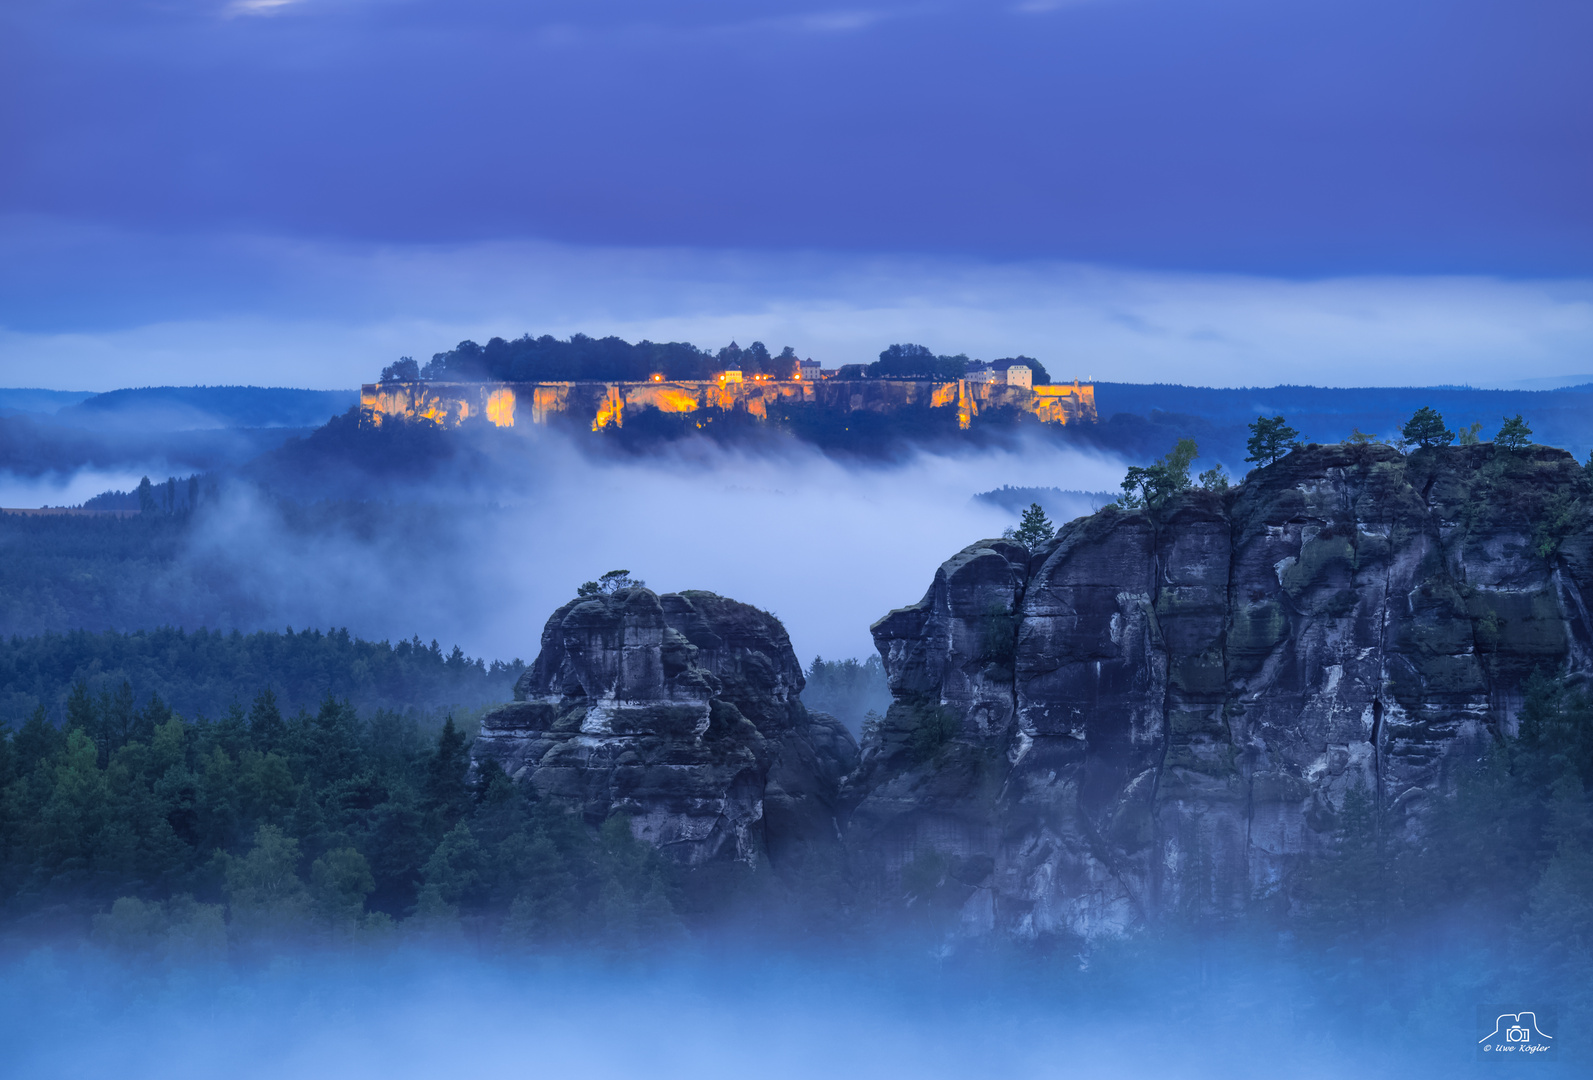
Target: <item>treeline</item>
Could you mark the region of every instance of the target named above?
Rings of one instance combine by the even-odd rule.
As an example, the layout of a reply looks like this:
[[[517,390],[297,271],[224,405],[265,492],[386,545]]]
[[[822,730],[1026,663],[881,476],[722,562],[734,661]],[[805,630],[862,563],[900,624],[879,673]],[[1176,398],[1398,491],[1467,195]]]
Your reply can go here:
[[[361,712],[380,709],[434,715],[451,708],[467,709],[509,700],[524,664],[467,658],[457,645],[446,654],[436,641],[371,642],[350,635],[346,629],[248,633],[164,628],[125,633],[79,631],[0,639],[0,723],[16,728],[39,710],[47,722],[86,727],[84,719],[72,720],[72,700],[87,694],[101,712],[125,719],[155,700],[157,714],[168,707],[188,717],[216,716],[270,688],[287,709],[314,708],[327,697],[349,702]]]
[[[632,344],[614,336],[595,339],[579,333],[564,341],[548,335],[533,338],[528,334],[511,341],[496,336],[483,346],[469,339],[421,364],[412,357],[403,357],[380,372],[382,383],[418,381],[644,381],[659,373],[669,380],[705,380],[726,369],[786,379],[794,376],[799,358],[789,345],[774,355],[760,340],[743,349],[735,341],[715,352],[682,342],[656,343],[645,340]],[[940,355],[920,344],[893,344],[881,352],[878,360],[866,365],[845,365],[839,370],[842,378],[959,379],[973,363],[966,354]],[[1035,385],[1051,381],[1041,362],[1021,355],[990,362],[998,371],[1016,363],[1031,367]]]
[[[773,355],[761,341],[744,348],[733,342],[716,353],[682,342],[656,343],[645,340],[632,344],[614,336],[595,339],[579,333],[564,341],[548,335],[533,338],[528,334],[511,341],[495,336],[485,346],[466,339],[453,349],[435,354],[424,366],[408,356],[382,370],[381,382],[425,380],[452,381],[644,381],[659,373],[671,380],[704,380],[727,368],[782,378],[791,378],[799,359],[790,346]]]
[[[238,574],[235,551],[241,544],[262,544],[273,533],[283,541],[368,545],[383,535],[404,535],[415,551],[444,552],[458,540],[457,517],[427,502],[296,501],[244,488],[231,508],[208,500],[203,491],[196,513],[145,513],[122,516],[0,514],[0,635],[32,635],[49,632],[124,630],[157,626],[253,628],[285,625],[280,589],[270,578]],[[320,476],[337,477],[333,464],[323,460]],[[203,541],[225,535],[224,546]],[[291,620],[297,625],[312,621],[309,616]],[[253,521],[253,530],[240,527],[243,521]]]
[[[151,621],[197,624],[186,618],[195,607],[223,610],[229,605],[212,602],[221,583],[206,582],[198,586],[206,596],[185,595],[164,579],[168,568],[185,550],[191,522],[190,515],[66,516],[0,514],[0,634],[33,634],[47,630],[132,626]]]
[[[1465,446],[1489,446],[1494,450],[1493,471],[1497,473],[1515,457],[1532,449],[1533,430],[1520,414],[1502,417],[1497,430],[1487,440],[1481,420],[1456,431],[1448,427],[1442,414],[1430,406],[1421,406],[1405,421],[1393,438],[1383,439],[1355,429],[1341,442],[1353,445],[1384,444],[1406,453],[1456,445]],[[1166,455],[1147,466],[1131,466],[1126,472],[1117,502],[1124,507],[1159,509],[1174,495],[1192,487],[1190,472],[1193,462],[1201,456],[1198,442],[1190,438],[1180,438]],[[1259,417],[1248,425],[1245,462],[1260,467],[1269,466],[1301,447],[1300,433],[1281,415]],[[1197,479],[1203,489],[1222,493],[1230,488],[1230,477],[1220,463],[1200,473]],[[1593,479],[1593,452],[1584,466]]]
[[[82,505],[85,510],[134,511],[145,514],[171,514],[189,513],[198,507],[203,499],[212,500],[218,495],[219,487],[215,479],[193,474],[181,480],[171,476],[161,483],[154,483],[146,476],[141,478],[139,485],[132,491],[108,490],[86,500]]]
[[[876,653],[862,662],[854,658],[830,661],[816,655],[806,673],[806,684],[802,694],[803,704],[811,710],[827,713],[842,721],[855,735],[860,734],[871,715],[882,716],[892,702],[882,662]]]
[[[1484,431],[1494,431],[1504,416],[1526,415],[1542,444],[1564,447],[1581,458],[1593,449],[1593,386],[1544,391],[1483,390],[1463,388],[1324,388],[1320,387],[1210,388],[1097,382],[1095,388],[1099,425],[1071,425],[1057,434],[1081,446],[1116,453],[1137,464],[1148,463],[1180,438],[1193,438],[1209,458],[1236,470],[1246,456],[1247,424],[1259,413],[1281,416],[1309,442],[1334,443],[1355,429],[1380,438],[1398,439],[1402,426],[1418,408],[1431,407],[1445,414],[1458,436],[1480,422]]]
[[[917,344],[893,344],[879,354],[878,360],[854,371],[843,366],[840,376],[905,379],[934,379],[953,380],[962,378],[978,361],[972,361],[966,354],[938,355],[925,346]],[[999,359],[989,362],[988,368],[1004,372],[1011,366],[1022,365],[1031,368],[1032,385],[1043,385],[1051,382],[1049,373],[1038,360],[1024,355]]]
[[[429,933],[466,931],[495,948],[601,942],[625,947],[669,942],[692,930],[735,922],[870,933],[887,929],[939,936],[955,932],[966,893],[944,861],[924,854],[905,868],[898,894],[882,894],[872,869],[813,854],[799,867],[686,870],[635,839],[623,814],[601,821],[549,801],[490,765],[472,776],[467,734],[449,718],[439,730],[382,709],[366,715],[333,698],[289,716],[269,692],[212,720],[186,719],[155,701],[127,717],[101,711],[87,694],[75,694],[61,728],[36,716],[0,742],[0,911],[13,929],[93,931],[103,942],[136,951],[221,951],[267,935],[351,938],[403,924]],[[1257,893],[1249,913],[1221,924],[1229,931],[1289,929],[1304,942],[1369,955],[1456,935],[1546,969],[1587,971],[1593,955],[1593,702],[1563,682],[1539,674],[1528,684],[1519,732],[1455,778],[1451,790],[1435,800],[1417,837],[1385,823],[1370,791],[1352,791],[1338,815],[1335,850],[1302,865],[1274,891]],[[1197,906],[1170,924],[1219,929]]]
[[[449,718],[439,732],[382,709],[368,715],[330,697],[315,710],[286,715],[268,691],[247,710],[232,708],[215,720],[187,719],[153,701],[124,726],[77,695],[61,728],[36,716],[0,743],[0,904],[13,928],[71,933],[92,926],[101,941],[133,951],[212,955],[263,936],[378,934],[399,918],[442,931],[491,916],[493,934],[507,941],[541,944],[593,939],[622,944],[664,940],[679,927],[674,878],[651,848],[634,840],[623,818],[590,825],[491,769],[471,779],[466,734]]]

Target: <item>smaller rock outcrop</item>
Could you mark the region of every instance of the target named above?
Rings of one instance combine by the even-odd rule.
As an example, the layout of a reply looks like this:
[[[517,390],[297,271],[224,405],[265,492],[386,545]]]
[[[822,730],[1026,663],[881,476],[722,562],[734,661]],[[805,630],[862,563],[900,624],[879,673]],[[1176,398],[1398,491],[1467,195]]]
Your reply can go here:
[[[472,754],[477,762],[497,761],[511,777],[531,782],[540,795],[578,807],[591,822],[625,812],[636,835],[689,866],[723,858],[751,862],[765,853],[775,858],[792,845],[836,841],[836,801],[841,778],[856,764],[857,745],[840,722],[802,707],[802,671],[780,621],[763,611],[704,591],[660,595],[642,587],[573,600],[556,610],[543,629],[540,655],[515,686],[515,702],[487,714]]]

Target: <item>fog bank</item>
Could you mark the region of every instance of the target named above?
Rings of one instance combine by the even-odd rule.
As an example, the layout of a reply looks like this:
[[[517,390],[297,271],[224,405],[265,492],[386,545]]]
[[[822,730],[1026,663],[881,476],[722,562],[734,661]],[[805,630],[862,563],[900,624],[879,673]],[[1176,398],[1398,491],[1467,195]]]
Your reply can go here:
[[[46,506],[75,506],[96,495],[109,490],[134,490],[144,475],[163,480],[168,473],[161,471],[161,462],[153,469],[85,469],[61,472],[49,472],[38,475],[20,475],[9,470],[0,471],[0,508],[36,508]]]
[[[657,591],[707,589],[767,609],[783,620],[802,660],[871,653],[870,622],[922,596],[939,564],[966,545],[1017,523],[1013,514],[971,500],[973,494],[1006,484],[1096,491],[1116,488],[1122,464],[1034,440],[1014,449],[952,454],[919,453],[899,465],[847,465],[793,442],[769,453],[692,442],[660,448],[646,457],[605,460],[586,457],[560,438],[549,436],[526,439],[523,452],[500,461],[490,473],[410,488],[422,506],[367,527],[292,527],[274,505],[236,490],[199,523],[188,557],[192,564],[231,579],[263,625],[344,625],[364,636],[427,636],[463,646],[472,655],[533,658],[543,621],[583,583],[617,567],[629,570]],[[1090,513],[1089,501],[1079,498],[1073,514]]]
[[[404,1080],[444,1076],[607,1077],[658,1080],[723,1078],[1054,1077],[1080,1078],[1426,1076],[1467,1075],[1475,1067],[1470,1003],[1440,989],[1407,1016],[1378,1016],[1376,1003],[1337,998],[1327,972],[1289,963],[1217,955],[1201,962],[1177,956],[1086,971],[1064,956],[986,971],[922,953],[808,957],[766,952],[605,962],[528,956],[483,963],[449,951],[285,956],[248,970],[198,967],[175,972],[118,965],[92,953],[35,952],[0,969],[0,1026],[11,1075],[21,1077],[117,1076],[119,1080],[278,1077]]]
[[[971,497],[1003,485],[1099,492],[1116,488],[1122,463],[1034,438],[1000,449],[914,452],[888,465],[833,459],[800,442],[773,435],[742,447],[693,438],[632,454],[601,452],[593,436],[536,431],[441,439],[420,449],[361,440],[352,460],[342,450],[280,461],[265,486],[217,477],[194,514],[123,520],[16,518],[6,524],[15,557],[16,593],[0,615],[0,633],[176,627],[230,630],[345,627],[365,639],[433,639],[488,659],[534,658],[544,621],[585,582],[624,568],[658,591],[706,589],[764,608],[782,619],[805,666],[817,654],[833,659],[871,654],[870,623],[923,595],[938,565],[963,547],[1018,523],[1016,512]],[[77,502],[95,489],[134,487],[137,476],[84,472],[0,485],[14,506]],[[1071,517],[1091,512],[1090,496],[1061,494],[1046,498],[1053,515]]]

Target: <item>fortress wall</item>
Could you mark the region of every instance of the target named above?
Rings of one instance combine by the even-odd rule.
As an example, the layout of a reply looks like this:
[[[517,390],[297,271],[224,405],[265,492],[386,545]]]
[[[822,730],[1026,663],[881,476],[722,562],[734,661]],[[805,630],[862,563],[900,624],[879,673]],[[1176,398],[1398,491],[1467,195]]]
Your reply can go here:
[[[590,418],[593,431],[612,425],[623,426],[626,411],[650,407],[675,415],[714,407],[726,411],[739,408],[762,420],[774,403],[807,404],[840,411],[892,412],[899,409],[958,407],[960,427],[966,428],[985,408],[1004,407],[1028,410],[1045,423],[1096,423],[1093,386],[1077,383],[1024,387],[957,381],[867,379],[826,381],[775,380],[731,382],[707,381],[514,383],[414,382],[363,385],[361,396],[361,424],[378,427],[389,416],[425,419],[450,427],[473,421],[504,427],[546,424],[559,413]]]

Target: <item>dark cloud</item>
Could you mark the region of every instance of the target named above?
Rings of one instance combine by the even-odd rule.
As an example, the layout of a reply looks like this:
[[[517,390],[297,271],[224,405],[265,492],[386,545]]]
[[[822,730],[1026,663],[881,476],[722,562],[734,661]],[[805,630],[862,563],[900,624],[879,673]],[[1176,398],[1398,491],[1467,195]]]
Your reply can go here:
[[[299,0],[284,4],[11,4],[0,20],[0,129],[9,165],[0,175],[0,210],[170,230],[231,228],[402,241],[538,236],[578,243],[943,250],[1299,273],[1352,270],[1583,273],[1593,266],[1593,65],[1584,63],[1593,10],[1571,0],[1252,3],[1149,0],[1058,5],[869,5],[685,3],[375,3]]]

